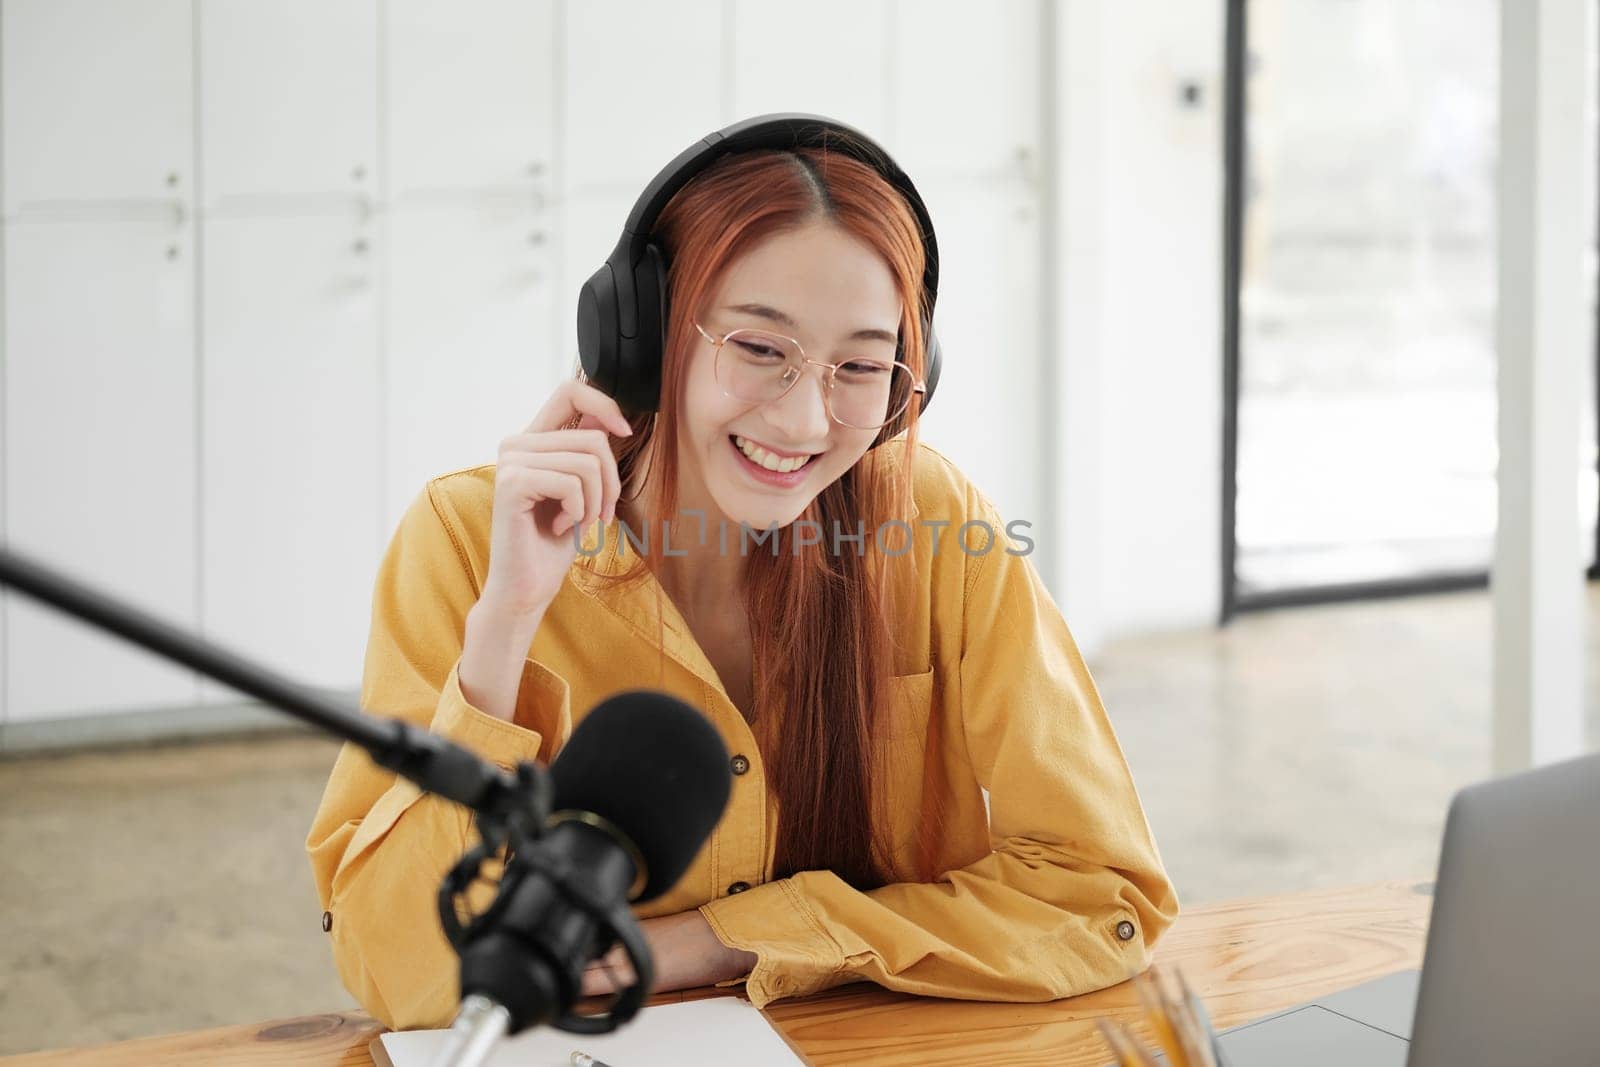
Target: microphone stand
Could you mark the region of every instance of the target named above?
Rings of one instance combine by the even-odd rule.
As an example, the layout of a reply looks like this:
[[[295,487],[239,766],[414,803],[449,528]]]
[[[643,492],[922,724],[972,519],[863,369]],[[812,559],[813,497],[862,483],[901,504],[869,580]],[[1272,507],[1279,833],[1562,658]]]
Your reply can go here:
[[[444,738],[399,719],[381,719],[348,709],[343,703],[271,671],[131,605],[105,595],[0,545],[0,585],[12,587],[65,613],[113,633],[164,658],[178,662],[363,748],[378,764],[409,779],[423,789],[494,817],[509,819],[523,813],[547,816],[551,796],[541,768],[535,775],[543,784],[530,794],[517,778]]]
[[[453,742],[403,720],[375,718],[272,671],[136,607],[81,584],[0,544],[0,586],[10,586],[52,607],[225,684],[364,749],[376,763],[408,779],[427,791],[472,809],[481,839],[447,875],[439,893],[440,919],[448,938],[462,957],[500,922],[512,936],[523,933],[530,917],[518,914],[513,899],[529,874],[543,875],[566,902],[594,918],[604,951],[615,938],[627,948],[636,974],[635,984],[619,991],[606,1014],[578,1015],[567,1009],[553,1021],[558,1028],[581,1033],[604,1033],[633,1018],[654,978],[648,945],[626,903],[605,907],[590,892],[585,872],[538,847],[552,816],[553,790],[547,771],[535,762],[523,762],[510,774]],[[495,1042],[519,1021],[507,1008],[479,994],[464,1000],[443,1062],[472,1066],[484,1061]],[[496,899],[486,911],[463,924],[456,901],[479,876],[482,866],[504,850],[509,856]],[[488,964],[516,962],[490,959]]]

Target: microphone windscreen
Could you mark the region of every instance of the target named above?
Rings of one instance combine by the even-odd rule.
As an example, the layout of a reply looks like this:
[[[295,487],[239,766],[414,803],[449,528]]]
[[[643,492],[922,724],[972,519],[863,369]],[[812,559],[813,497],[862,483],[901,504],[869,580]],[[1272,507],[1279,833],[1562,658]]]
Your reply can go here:
[[[659,691],[636,690],[617,694],[600,703],[579,723],[549,769],[554,793],[554,809],[588,811],[605,818],[631,839],[647,863],[647,883],[635,904],[653,899],[676,885],[724,812],[731,789],[730,758],[718,732],[699,712],[677,699]]]

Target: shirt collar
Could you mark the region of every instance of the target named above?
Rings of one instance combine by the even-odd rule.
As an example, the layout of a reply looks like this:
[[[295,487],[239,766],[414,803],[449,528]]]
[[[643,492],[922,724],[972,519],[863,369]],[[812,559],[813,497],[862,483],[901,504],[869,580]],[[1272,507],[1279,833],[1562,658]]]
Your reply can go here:
[[[654,647],[658,642],[668,657],[727,696],[719,677],[676,606],[653,572],[647,568],[639,579],[623,584],[613,579],[638,563],[639,555],[634,545],[626,543],[619,522],[597,524],[586,533],[570,576],[579,590],[628,624],[639,637]]]

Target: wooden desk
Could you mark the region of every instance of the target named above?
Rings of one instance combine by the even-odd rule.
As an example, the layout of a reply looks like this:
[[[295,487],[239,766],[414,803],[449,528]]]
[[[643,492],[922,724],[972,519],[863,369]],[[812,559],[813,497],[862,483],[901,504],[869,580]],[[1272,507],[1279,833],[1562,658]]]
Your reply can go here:
[[[1157,962],[1181,970],[1207,1005],[1219,1030],[1363,981],[1420,965],[1431,898],[1430,882],[1395,882],[1347,889],[1246,899],[1187,910],[1158,945]],[[913,997],[857,982],[804,999],[779,1001],[768,1007],[769,1018],[813,1064],[892,1065],[1103,1065],[1109,1059],[1092,1021],[1102,1015],[1133,1017],[1137,999],[1127,983],[1079,997],[1041,1004],[984,1003]],[[369,1067],[367,1045],[383,1028],[363,1013],[312,1016],[130,1041],[92,1048],[0,1058],[2,1067],[198,1063],[267,1067],[306,1064]],[[669,1003],[729,992],[696,990],[653,997],[650,1003]]]

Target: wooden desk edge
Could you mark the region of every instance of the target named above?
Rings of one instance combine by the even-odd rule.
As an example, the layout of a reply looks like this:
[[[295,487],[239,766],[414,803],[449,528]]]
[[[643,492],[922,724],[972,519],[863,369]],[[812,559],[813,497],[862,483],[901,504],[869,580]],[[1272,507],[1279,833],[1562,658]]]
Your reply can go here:
[[[1180,968],[1207,1005],[1218,1028],[1234,1026],[1328,992],[1420,964],[1433,883],[1421,878],[1225,901],[1187,909],[1157,945],[1156,963]],[[2,1067],[43,1067],[68,1063],[96,1067],[181,1061],[334,1064],[362,1067],[372,1062],[367,1047],[385,1028],[366,1014],[352,1011],[298,1017],[91,1046],[0,1057]],[[962,1015],[991,1006],[984,1002],[939,1000],[895,993],[870,984],[854,983],[810,997],[775,1002],[765,1012],[792,1047],[820,1062],[848,1062],[820,1049],[804,1035],[818,1026],[820,1016],[925,1010],[927,1004],[943,1005],[943,1015]],[[1136,1000],[1127,983],[1079,996],[1041,1004],[1006,1004],[1008,1029],[1079,1024],[1091,1035],[1094,1018],[1105,1015],[1133,1016]],[[1295,938],[1328,938],[1337,932],[1354,933],[1373,951],[1313,971],[1295,967]],[[706,988],[656,995],[647,1003],[655,1005],[743,993],[739,988]],[[906,1051],[903,1035],[894,1044]]]

